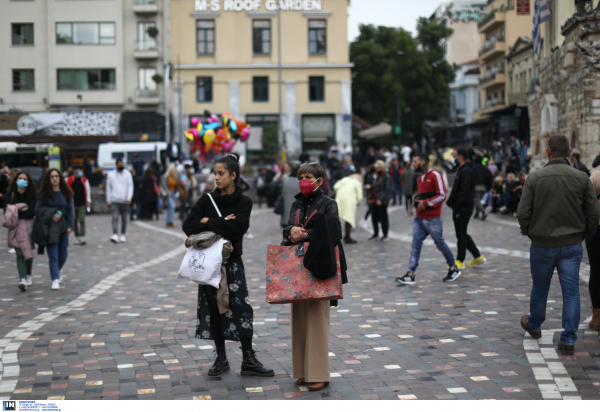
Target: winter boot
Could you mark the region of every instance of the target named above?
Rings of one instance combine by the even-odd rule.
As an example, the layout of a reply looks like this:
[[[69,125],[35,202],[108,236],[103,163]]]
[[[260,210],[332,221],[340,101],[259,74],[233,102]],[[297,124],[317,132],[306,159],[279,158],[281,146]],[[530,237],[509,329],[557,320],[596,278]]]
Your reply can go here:
[[[230,370],[230,366],[227,357],[225,349],[217,349],[217,356],[215,361],[213,365],[209,370],[208,375],[211,376],[216,376],[221,374],[226,371]]]
[[[258,376],[267,377],[274,376],[274,370],[265,368],[258,360],[255,355],[255,350],[243,350],[243,360],[241,370],[241,376]]]
[[[590,328],[591,328],[597,331],[600,331],[600,308],[594,308],[592,307],[593,312],[593,316],[591,321],[589,323]]]

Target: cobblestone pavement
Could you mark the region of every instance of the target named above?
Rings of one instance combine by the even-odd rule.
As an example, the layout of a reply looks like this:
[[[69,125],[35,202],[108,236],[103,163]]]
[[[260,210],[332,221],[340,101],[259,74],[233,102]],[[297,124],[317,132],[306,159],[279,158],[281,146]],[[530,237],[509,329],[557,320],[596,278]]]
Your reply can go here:
[[[392,233],[390,242],[368,241],[369,233],[359,228],[354,234],[359,243],[347,248],[350,280],[339,308],[332,308],[330,347],[332,385],[320,392],[308,392],[296,386],[291,376],[290,306],[265,304],[264,275],[267,245],[280,242],[279,218],[266,210],[255,210],[251,223],[254,240],[245,240],[245,266],[254,311],[255,345],[260,360],[277,372],[273,378],[240,377],[241,351],[237,342],[227,342],[232,370],[218,377],[206,376],[214,358],[212,343],[194,338],[197,290],[194,284],[175,277],[183,255],[182,231],[164,228],[163,222],[130,225],[127,244],[111,245],[109,216],[88,217],[88,246],[71,246],[61,291],[51,291],[46,256],[34,260],[34,285],[22,293],[17,287],[15,255],[0,247],[0,398],[17,400],[80,399],[418,399],[600,399],[600,347],[597,333],[584,325],[579,332],[574,356],[560,356],[555,349],[559,335],[562,301],[558,279],[554,279],[548,304],[548,316],[541,341],[527,339],[518,321],[527,312],[530,286],[528,240],[519,234],[515,218],[497,217],[471,223],[470,231],[489,262],[483,267],[467,270],[456,283],[445,284],[446,264],[435,247],[428,243],[424,248],[415,286],[403,287],[395,284],[394,277],[405,273],[409,257],[412,222],[399,208],[391,208]],[[587,284],[581,279],[582,323],[590,314]],[[449,212],[445,206],[446,240],[456,242]],[[6,230],[1,228],[0,238],[6,239]]]

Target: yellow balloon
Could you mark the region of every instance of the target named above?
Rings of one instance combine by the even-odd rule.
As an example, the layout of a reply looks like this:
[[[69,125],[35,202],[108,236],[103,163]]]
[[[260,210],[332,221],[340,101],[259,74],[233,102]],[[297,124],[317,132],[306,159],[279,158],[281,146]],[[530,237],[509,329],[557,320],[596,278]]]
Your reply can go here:
[[[216,136],[214,129],[210,129],[206,131],[203,136],[203,140],[207,148],[210,147],[215,140]]]
[[[198,123],[197,128],[198,133],[201,134],[202,131],[204,126],[202,123]]]
[[[190,141],[194,141],[194,135],[192,133],[188,132],[184,132],[185,137]]]

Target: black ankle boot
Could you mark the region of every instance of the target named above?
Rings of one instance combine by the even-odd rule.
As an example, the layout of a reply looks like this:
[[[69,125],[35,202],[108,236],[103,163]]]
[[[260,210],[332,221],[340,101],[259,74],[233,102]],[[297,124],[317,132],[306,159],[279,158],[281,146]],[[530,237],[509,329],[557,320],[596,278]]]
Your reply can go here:
[[[274,376],[274,370],[265,368],[258,360],[255,355],[255,350],[243,350],[243,360],[241,370],[241,376],[258,376],[267,377]]]
[[[226,371],[230,370],[230,366],[226,355],[226,351],[224,350],[217,350],[217,357],[212,367],[209,369],[208,376],[216,376],[221,374]]]

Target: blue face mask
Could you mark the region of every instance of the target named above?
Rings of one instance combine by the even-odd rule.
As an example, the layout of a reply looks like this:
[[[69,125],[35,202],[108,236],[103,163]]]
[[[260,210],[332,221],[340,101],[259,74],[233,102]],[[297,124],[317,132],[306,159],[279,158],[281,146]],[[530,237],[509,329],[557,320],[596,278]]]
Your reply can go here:
[[[19,188],[26,188],[28,187],[28,183],[27,180],[23,179],[19,179],[17,182],[18,189]]]
[[[77,171],[77,175],[78,177],[82,177],[83,176],[83,172],[79,171],[78,173]]]
[[[456,164],[456,159],[454,158],[452,158],[452,165],[455,166]]]
[[[349,164],[348,167],[348,168],[350,171],[354,171],[356,170],[354,165],[353,164]]]

